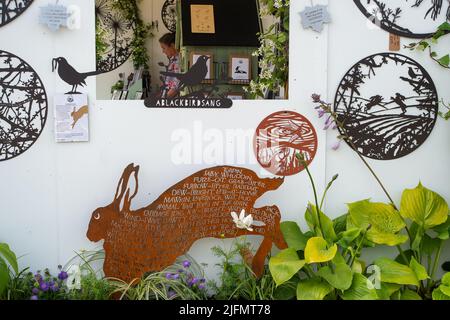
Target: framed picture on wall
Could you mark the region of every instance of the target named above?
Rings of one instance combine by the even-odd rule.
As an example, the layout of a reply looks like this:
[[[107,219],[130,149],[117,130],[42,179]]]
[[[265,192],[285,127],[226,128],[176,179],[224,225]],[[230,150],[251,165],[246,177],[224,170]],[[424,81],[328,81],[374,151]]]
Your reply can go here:
[[[251,80],[251,55],[231,55],[229,62],[229,75],[231,83],[245,83]]]
[[[212,53],[208,52],[191,52],[190,61],[190,67],[192,67],[198,60],[201,56],[206,56],[209,58],[207,62],[208,73],[207,74],[205,78],[205,80],[209,80],[214,79],[214,71],[213,64],[214,56]]]
[[[228,93],[227,96],[228,99],[235,100],[244,100],[245,97],[243,93]]]

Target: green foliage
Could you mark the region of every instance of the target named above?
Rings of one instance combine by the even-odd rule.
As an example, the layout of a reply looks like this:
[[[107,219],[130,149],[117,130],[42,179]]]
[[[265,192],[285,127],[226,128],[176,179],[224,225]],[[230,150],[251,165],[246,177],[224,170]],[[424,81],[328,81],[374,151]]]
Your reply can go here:
[[[9,289],[11,282],[13,282],[19,273],[17,258],[15,254],[6,243],[0,243],[0,300],[6,293],[10,294]]]
[[[277,1],[269,0],[261,0],[262,7],[261,12],[261,16],[270,15],[276,18],[277,22],[267,28],[267,30],[259,34],[259,38],[261,45],[257,52],[253,54],[260,57],[259,66],[261,70],[257,81],[251,81],[249,92],[255,97],[263,97],[267,90],[276,92],[282,86],[286,86],[289,74],[289,14],[290,0],[284,0]]]
[[[440,38],[446,35],[450,32],[450,25],[448,22],[444,22],[444,23],[440,25],[435,33],[431,39],[423,39],[418,42],[411,43],[403,47],[411,50],[415,50],[424,51],[428,48],[430,57],[441,66],[445,68],[450,69],[450,54],[446,54],[441,56],[436,52],[432,49],[432,45],[437,43]]]
[[[271,300],[275,299],[277,294],[275,282],[267,268],[260,279],[256,278],[250,265],[250,261],[252,254],[249,243],[238,239],[233,244],[231,248],[227,251],[218,246],[212,248],[213,254],[221,260],[217,265],[221,271],[219,275],[219,285],[214,281],[209,282],[214,293],[213,298],[219,300],[233,300],[237,299],[254,300]],[[283,298],[283,291],[278,294]]]
[[[98,23],[96,23],[96,57],[97,61],[101,60],[103,55],[107,52],[108,45],[105,40],[105,30],[104,30],[100,27]]]

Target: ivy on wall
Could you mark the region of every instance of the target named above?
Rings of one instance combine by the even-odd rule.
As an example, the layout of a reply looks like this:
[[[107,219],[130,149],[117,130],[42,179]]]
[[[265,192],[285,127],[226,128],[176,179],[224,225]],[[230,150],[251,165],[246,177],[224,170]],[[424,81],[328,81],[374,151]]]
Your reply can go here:
[[[268,91],[277,92],[283,85],[287,91],[287,87],[289,72],[289,14],[290,0],[260,0],[261,8],[261,16],[273,15],[277,21],[267,28],[269,29],[259,34],[261,46],[253,55],[260,57],[259,65],[260,69],[260,73],[258,79],[251,82],[249,92],[255,97],[264,97]]]

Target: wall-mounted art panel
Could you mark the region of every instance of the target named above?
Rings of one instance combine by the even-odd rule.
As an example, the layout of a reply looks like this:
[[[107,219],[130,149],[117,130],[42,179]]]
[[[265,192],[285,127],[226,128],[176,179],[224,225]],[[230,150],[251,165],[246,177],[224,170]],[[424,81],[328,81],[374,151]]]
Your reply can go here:
[[[427,71],[419,64],[410,58],[403,55],[391,53],[381,53],[364,58],[353,66],[342,79],[335,97],[334,108],[347,133],[360,153],[367,157],[380,160],[389,160],[399,158],[407,155],[415,150],[423,144],[433,130],[438,112],[438,96],[434,83]]]
[[[46,92],[43,83],[33,68],[26,62],[12,53],[0,50],[0,161],[9,160],[20,155],[26,151],[36,142],[45,126],[48,112],[48,105]]]
[[[176,0],[166,0],[163,5],[161,12],[161,17],[164,24],[167,29],[171,32],[176,32],[177,19],[176,6]]]
[[[437,27],[446,21],[450,21],[450,2],[443,0],[358,0],[353,0],[361,12],[372,22],[388,32],[401,36],[412,38],[426,38],[430,37],[437,31]],[[421,20],[425,20],[427,24],[416,23]]]
[[[12,1],[2,0],[0,3],[0,27],[1,27],[9,23],[21,15],[33,2],[33,0],[18,0]]]

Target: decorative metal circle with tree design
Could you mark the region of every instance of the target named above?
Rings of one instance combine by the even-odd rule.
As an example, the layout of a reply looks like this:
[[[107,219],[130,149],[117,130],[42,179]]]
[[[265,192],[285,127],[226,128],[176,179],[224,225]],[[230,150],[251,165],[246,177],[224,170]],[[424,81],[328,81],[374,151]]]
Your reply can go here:
[[[38,139],[45,125],[48,112],[48,105],[46,92],[43,83],[35,71],[24,61],[20,58],[8,52],[0,50],[0,161],[8,160],[18,156],[29,149]]]
[[[4,26],[15,19],[20,15],[32,4],[33,0],[0,0],[0,27]]]
[[[433,130],[437,118],[439,102],[436,88],[430,76],[424,68],[412,59],[403,55],[392,53],[381,53],[364,58],[353,66],[342,79],[336,94],[334,108],[339,120],[343,125],[345,132],[340,128],[341,134],[347,134],[359,153],[367,157],[380,160],[389,160],[399,158],[407,155],[415,150],[423,144]]]
[[[272,173],[279,176],[289,176],[294,175],[304,170],[304,165],[303,167],[295,156],[301,152],[309,165],[313,160],[316,154],[318,143],[316,131],[313,126],[307,118],[295,112],[289,111],[282,111],[273,114],[264,119],[257,128],[254,140],[254,146],[256,157],[259,163],[263,168]]]
[[[131,44],[134,38],[134,22],[127,20],[120,11],[113,8],[111,0],[96,0],[96,6],[95,10],[96,14],[96,27],[102,30],[104,34],[104,38],[102,40],[107,44],[107,48],[101,58],[97,60],[97,70],[104,73],[112,71],[119,67],[128,60],[131,54]]]
[[[431,37],[436,31],[438,26],[445,22],[450,20],[450,2],[446,0],[363,0],[353,0],[362,13],[372,22],[388,32],[401,36],[412,38],[418,38],[422,39]],[[417,23],[420,19],[428,21],[426,25]]]
[[[176,12],[176,4],[175,0],[166,0],[162,8],[161,14],[162,20],[167,29],[171,32],[176,32],[177,19]]]

